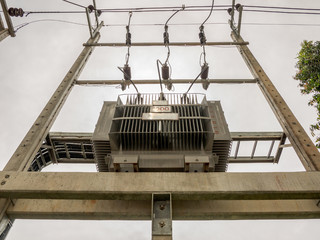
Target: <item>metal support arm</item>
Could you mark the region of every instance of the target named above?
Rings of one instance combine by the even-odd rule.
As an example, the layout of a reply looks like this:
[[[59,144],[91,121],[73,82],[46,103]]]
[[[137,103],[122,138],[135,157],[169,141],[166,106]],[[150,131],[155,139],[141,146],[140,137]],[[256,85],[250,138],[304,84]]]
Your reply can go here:
[[[209,84],[210,83],[221,84],[244,84],[257,83],[257,79],[208,79]],[[77,80],[75,84],[78,85],[117,85],[122,83],[122,80]],[[192,83],[195,79],[173,79],[171,80],[172,84],[188,84]],[[134,81],[135,85],[140,84],[158,84],[160,80],[136,80]],[[196,82],[196,84],[202,84],[201,80],[200,82]]]
[[[126,43],[84,43],[83,46],[87,46],[104,47],[127,47]],[[248,42],[207,42],[206,45],[209,46],[218,46],[225,45],[229,46],[232,45],[247,45],[250,43]],[[131,46],[141,46],[145,47],[154,46],[165,46],[163,42],[142,42],[138,43],[132,43]],[[170,43],[170,46],[200,46],[202,45],[198,42],[174,42]]]
[[[318,150],[315,146],[286,103],[269,78],[260,65],[247,46],[243,45],[237,45],[238,49],[247,65],[254,77],[258,79],[258,84],[261,90],[278,120],[288,138],[306,170],[320,170],[320,154]],[[244,42],[241,36],[237,35],[232,31],[231,36],[234,41],[238,43]]]
[[[46,105],[17,149],[3,170],[10,171],[20,171],[27,170],[31,162],[38,151],[40,147],[47,135],[56,118],[72,88],[76,80],[80,74],[84,66],[92,52],[94,48],[90,47],[85,47],[63,80]],[[94,43],[98,41],[101,35],[98,32],[94,37],[87,42],[90,43]],[[101,29],[102,24],[100,24]]]

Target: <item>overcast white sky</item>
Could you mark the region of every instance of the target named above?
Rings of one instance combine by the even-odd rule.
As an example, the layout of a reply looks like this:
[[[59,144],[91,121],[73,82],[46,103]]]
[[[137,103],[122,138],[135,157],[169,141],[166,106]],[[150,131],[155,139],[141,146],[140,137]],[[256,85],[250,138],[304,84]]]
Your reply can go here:
[[[0,43],[0,130],[1,151],[0,167],[4,166],[82,49],[82,44],[89,38],[88,27],[49,21],[31,24],[19,30],[15,38],[8,38]],[[242,35],[245,40],[250,42],[249,47],[286,101],[307,132],[310,124],[316,120],[316,111],[307,105],[308,97],[301,95],[296,81],[291,78],[295,73],[295,61],[302,40],[320,40],[320,26],[298,26],[280,25],[256,26],[243,24]],[[319,220],[264,221],[230,221],[174,222],[174,239],[208,239],[212,238],[229,240],[236,239],[319,239]],[[70,221],[47,221],[16,220],[7,240],[28,239],[128,239],[150,239],[151,231],[150,222]],[[260,91],[257,85],[211,85],[206,93],[199,85],[193,87],[192,92],[205,92],[209,100],[221,100],[230,131],[282,131]],[[92,132],[104,100],[115,100],[121,89],[114,87],[79,87],[74,88],[51,131],[73,131]],[[207,60],[210,66],[209,78],[252,78],[235,47],[207,47]],[[121,79],[121,74],[117,67],[124,65],[126,48],[96,48],[87,65],[79,79]],[[165,60],[167,50],[163,47],[142,48],[133,46],[129,63],[132,69],[133,79],[157,79],[155,59]],[[171,47],[170,62],[173,68],[172,78],[194,78],[199,72],[200,47]],[[244,12],[243,23],[291,24],[296,23],[319,23],[320,16],[302,15],[287,15]],[[287,148],[283,152],[279,165],[270,164],[230,166],[229,171],[304,171],[292,148]],[[131,1],[120,0],[111,2],[96,0],[99,8],[164,6],[199,5],[210,5],[212,0],[160,1],[141,0]],[[205,26],[205,30],[208,41],[230,41],[230,31],[227,25],[228,16],[226,12],[214,12],[207,23],[225,23]],[[21,1],[7,1],[9,7],[22,7],[25,11],[42,10],[81,10],[59,0],[41,1],[37,0]],[[162,41],[163,26],[131,26],[132,42],[150,41],[155,42]],[[259,5],[320,8],[320,2],[309,0],[301,1],[297,0],[267,1],[248,0],[240,2],[244,5]],[[198,41],[198,26],[169,26],[170,41]],[[15,26],[21,23],[42,19],[58,19],[86,23],[85,14],[74,15],[32,14],[27,17],[12,19]],[[164,23],[172,13],[133,13],[131,24],[150,23]],[[125,27],[110,27],[102,28],[100,42],[125,42]],[[175,16],[170,23],[201,23],[207,16],[208,12],[182,12]],[[107,24],[127,24],[128,13],[116,14],[105,13],[100,17]],[[159,92],[159,86],[139,87],[140,92]],[[70,168],[84,171],[95,171],[94,165],[90,167]],[[175,86],[175,92],[184,92],[188,86]],[[216,0],[216,5],[230,4],[231,0]],[[88,6],[90,1],[82,0],[76,2]],[[51,166],[50,171],[61,170],[60,166]],[[134,92],[132,86],[128,92]]]

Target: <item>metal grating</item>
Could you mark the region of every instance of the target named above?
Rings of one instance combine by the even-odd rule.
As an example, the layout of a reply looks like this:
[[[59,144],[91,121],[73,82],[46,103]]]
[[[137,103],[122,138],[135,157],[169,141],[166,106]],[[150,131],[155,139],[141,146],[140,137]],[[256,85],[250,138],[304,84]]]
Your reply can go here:
[[[199,99],[204,100],[204,96],[200,95],[200,97],[196,94],[192,94],[185,96],[181,94],[166,94],[165,97],[172,108],[172,113],[178,113],[180,120],[142,120],[143,113],[149,113],[152,101],[160,99],[160,94],[148,94],[143,95],[126,95],[126,98],[121,100],[120,95],[113,120],[113,126],[109,135],[111,141],[115,142],[115,145],[123,150],[132,151],[152,151],[167,150],[171,151],[180,150],[201,150],[205,146],[210,130],[205,122],[209,122],[210,118],[206,116],[207,106],[203,104],[199,104]],[[126,101],[123,106],[122,101]]]
[[[146,105],[151,106],[153,102],[154,101],[159,100],[161,99],[160,94],[156,93],[152,93],[154,94],[123,94],[119,95],[117,105]],[[163,95],[165,100],[167,100],[169,105],[175,105],[196,104],[202,104],[205,99],[205,95],[203,94],[186,94],[188,95],[173,93],[164,93]]]
[[[95,160],[98,172],[108,172],[108,167],[106,163],[105,162],[105,157],[111,154],[111,150],[110,143],[109,141],[93,141],[93,146],[95,153]]]
[[[219,155],[219,160],[217,164],[215,166],[215,172],[226,172],[229,161],[230,160],[228,160],[231,148],[231,141],[223,140],[215,140],[212,147],[212,153],[217,155],[218,157]]]
[[[40,148],[30,166],[28,170],[29,171],[41,171],[43,168],[52,163],[49,152],[47,148]]]

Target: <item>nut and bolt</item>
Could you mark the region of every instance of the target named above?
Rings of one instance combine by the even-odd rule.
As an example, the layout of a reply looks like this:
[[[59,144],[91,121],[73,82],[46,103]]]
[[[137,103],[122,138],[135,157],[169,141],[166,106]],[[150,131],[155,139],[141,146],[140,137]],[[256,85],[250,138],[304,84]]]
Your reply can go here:
[[[3,185],[7,182],[5,181],[3,181],[2,180],[1,185]]]
[[[165,222],[164,221],[160,221],[159,224],[162,229],[165,225]]]
[[[160,204],[159,208],[160,206],[160,210],[164,210],[165,208],[165,204]]]

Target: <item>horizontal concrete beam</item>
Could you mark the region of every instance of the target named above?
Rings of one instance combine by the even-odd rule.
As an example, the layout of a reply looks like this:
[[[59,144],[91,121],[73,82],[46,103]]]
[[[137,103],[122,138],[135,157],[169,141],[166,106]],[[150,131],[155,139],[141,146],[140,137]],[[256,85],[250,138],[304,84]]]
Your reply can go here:
[[[152,193],[164,193],[171,192],[173,200],[255,200],[278,199],[320,199],[320,172],[271,173],[173,173],[163,172],[149,173],[145,172],[133,173],[88,173],[74,172],[70,173],[60,172],[0,172],[0,197],[5,197],[15,199],[22,198],[45,199],[79,199],[128,200],[151,200]]]
[[[129,47],[125,44],[127,43],[84,43],[83,46],[105,47]],[[217,46],[228,45],[226,46],[233,45],[247,45],[250,43],[248,42],[208,42],[207,41],[206,46]],[[163,42],[142,42],[138,43],[133,43],[129,46],[141,46],[145,47],[152,46],[165,46]],[[200,42],[172,42],[171,44],[170,42],[170,46],[201,46]]]
[[[317,205],[318,200],[210,200],[206,201],[173,201],[173,220],[223,220],[246,219],[295,219],[320,218],[320,209]],[[146,200],[138,201],[131,200],[127,201],[123,200],[51,200],[19,199],[14,205],[8,208],[7,213],[11,219],[63,219],[86,220],[151,220],[151,201]]]
[[[210,83],[219,84],[244,84],[257,83],[257,79],[208,79],[209,84]],[[120,84],[124,81],[122,80],[79,80],[75,81],[76,85],[116,85]],[[133,80],[134,84],[138,85],[141,84],[159,84],[159,80],[158,80],[152,79],[154,80]],[[173,79],[170,81],[174,84],[190,84],[195,80],[193,79]],[[202,84],[201,80],[197,81],[199,82],[195,82],[195,84]]]

